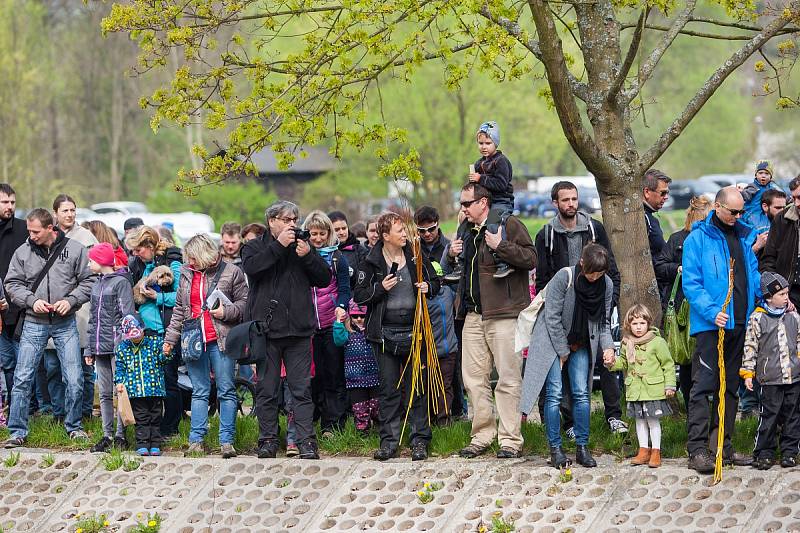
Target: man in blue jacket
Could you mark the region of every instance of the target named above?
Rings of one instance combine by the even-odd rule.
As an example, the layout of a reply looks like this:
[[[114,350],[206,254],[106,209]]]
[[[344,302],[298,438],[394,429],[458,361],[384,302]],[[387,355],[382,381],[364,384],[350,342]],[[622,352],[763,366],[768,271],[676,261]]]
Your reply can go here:
[[[725,328],[724,351],[726,382],[723,458],[724,464],[748,465],[753,459],[733,451],[731,440],[737,410],[738,368],[742,360],[746,322],[760,296],[760,278],[752,246],[756,236],[752,229],[738,220],[744,213],[744,203],[741,193],[734,187],[725,187],[717,193],[712,211],[705,220],[695,223],[684,244],[683,259],[683,289],[691,309],[690,334],[696,337],[697,345],[692,361],[693,381],[688,408],[688,437],[689,467],[701,473],[713,473],[715,460],[708,446],[716,447],[719,420],[717,416],[719,377],[717,344],[719,328]],[[730,305],[723,307],[728,292],[731,259],[733,262],[733,290]],[[713,414],[710,420],[708,395],[713,395]]]

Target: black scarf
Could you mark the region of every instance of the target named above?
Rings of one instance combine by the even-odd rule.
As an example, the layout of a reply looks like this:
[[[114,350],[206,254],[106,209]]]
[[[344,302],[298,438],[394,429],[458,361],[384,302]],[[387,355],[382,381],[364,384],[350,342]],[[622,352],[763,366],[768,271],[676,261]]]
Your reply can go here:
[[[579,348],[589,346],[589,322],[600,323],[605,319],[605,299],[606,287],[605,276],[593,283],[588,280],[581,271],[576,277],[574,285],[575,297],[575,302],[571,327],[567,337],[567,341],[573,351]]]

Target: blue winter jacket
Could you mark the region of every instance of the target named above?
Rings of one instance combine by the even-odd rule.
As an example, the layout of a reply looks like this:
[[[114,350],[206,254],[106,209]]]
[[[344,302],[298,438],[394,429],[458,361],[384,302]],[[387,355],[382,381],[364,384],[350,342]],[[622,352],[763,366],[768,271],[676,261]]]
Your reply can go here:
[[[764,192],[770,189],[783,190],[772,181],[763,186],[759,184],[758,180],[754,179],[753,183],[749,185],[742,191],[742,195],[745,201],[744,207],[745,211],[742,221],[755,229],[756,235],[768,231],[771,223],[768,217],[761,207],[761,199]]]
[[[446,357],[457,353],[458,349],[458,340],[455,331],[455,326],[454,322],[455,314],[455,293],[453,289],[449,287],[443,287],[436,296],[428,298],[427,302],[432,329],[434,335],[438,357]]]
[[[712,222],[713,210],[705,220],[696,222],[684,243],[682,262],[682,287],[686,298],[690,304],[690,334],[694,335],[704,331],[715,331],[719,328],[714,324],[716,316],[722,309],[728,290],[730,255],[725,236]],[[744,258],[747,263],[748,291],[747,316],[739,322],[744,323],[754,310],[756,300],[761,298],[760,282],[757,259],[751,248],[757,235],[748,225],[736,221],[735,230],[741,244]],[[736,322],[732,303],[728,308],[729,319],[725,329],[733,329]]]

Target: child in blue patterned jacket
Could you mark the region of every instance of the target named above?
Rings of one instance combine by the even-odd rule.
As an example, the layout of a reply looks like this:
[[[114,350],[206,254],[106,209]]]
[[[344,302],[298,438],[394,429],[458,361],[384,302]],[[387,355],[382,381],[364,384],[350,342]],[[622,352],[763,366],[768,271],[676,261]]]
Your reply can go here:
[[[127,315],[122,321],[120,329],[124,340],[115,348],[116,366],[114,380],[119,394],[127,390],[135,420],[136,451],[141,456],[160,456],[161,437],[160,429],[163,399],[165,394],[164,366],[167,360],[161,349],[163,339],[158,335],[146,335],[138,319],[132,315]]]
[[[378,408],[377,389],[379,382],[379,375],[376,359],[371,346],[364,334],[366,311],[366,307],[357,305],[352,299],[349,305],[349,316],[342,321],[337,320],[333,326],[333,335],[334,343],[338,346],[344,346],[344,366],[346,386],[351,401],[356,429],[364,435],[368,432],[371,421],[377,421]]]

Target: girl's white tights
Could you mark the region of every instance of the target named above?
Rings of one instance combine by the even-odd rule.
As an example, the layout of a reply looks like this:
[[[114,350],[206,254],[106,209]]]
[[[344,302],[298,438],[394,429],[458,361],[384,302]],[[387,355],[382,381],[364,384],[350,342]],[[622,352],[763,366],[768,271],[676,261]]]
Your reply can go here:
[[[660,449],[661,435],[661,429],[660,420],[655,417],[650,417],[646,418],[635,418],[637,436],[640,447],[655,449]],[[646,445],[650,442],[650,446]]]

